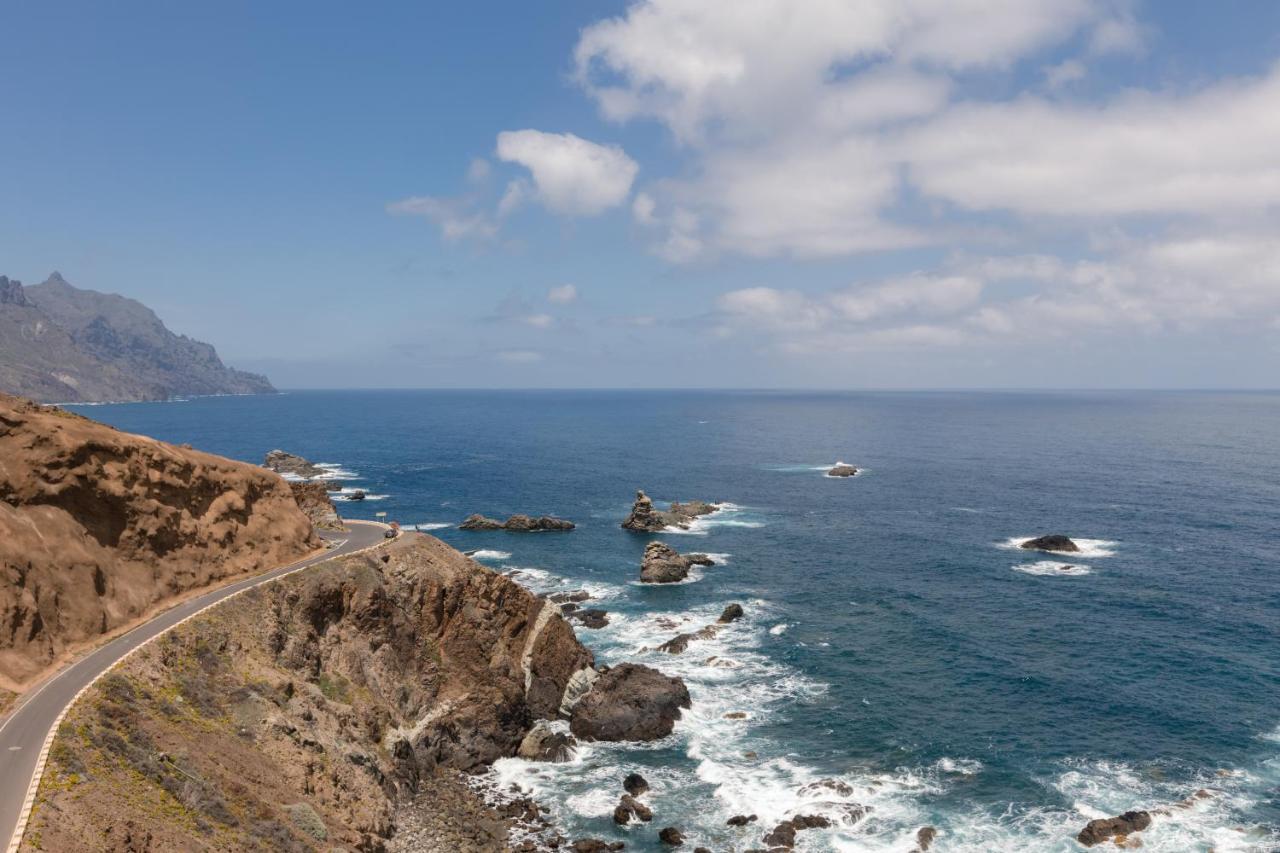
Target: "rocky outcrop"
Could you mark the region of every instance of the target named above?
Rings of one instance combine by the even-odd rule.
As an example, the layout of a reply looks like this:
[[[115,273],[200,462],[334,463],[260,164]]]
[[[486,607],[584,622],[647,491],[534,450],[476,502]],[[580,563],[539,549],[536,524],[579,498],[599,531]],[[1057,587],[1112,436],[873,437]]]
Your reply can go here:
[[[575,608],[567,614],[566,618],[589,629],[599,629],[607,626],[609,622],[607,611],[597,608],[589,608],[579,609]]]
[[[681,654],[686,650],[690,643],[696,640],[710,639],[716,637],[724,627],[740,618],[744,614],[741,606],[735,603],[727,606],[716,622],[705,626],[697,631],[679,634],[658,646],[658,650],[671,654]]]
[[[74,288],[55,272],[42,284],[24,288],[16,281],[0,276],[0,391],[50,402],[161,400],[184,395],[270,393],[274,390],[266,378],[225,367],[212,346],[170,332],[149,308],[120,296]]]
[[[919,853],[927,853],[930,849],[937,836],[938,830],[932,826],[924,826],[917,831],[916,838],[916,850]]]
[[[828,828],[832,825],[830,819],[820,815],[801,815],[781,822],[765,835],[763,841],[766,846],[773,848],[793,849],[795,845],[797,831],[816,828]]]
[[[615,808],[613,814],[613,819],[616,824],[625,825],[633,819],[642,822],[650,822],[654,816],[652,810],[630,794],[624,794]]]
[[[263,467],[280,474],[307,480],[321,477],[329,473],[324,469],[314,464],[305,458],[279,449],[275,449],[267,453],[264,459]]]
[[[1091,820],[1078,835],[1077,841],[1088,848],[1118,836],[1126,836],[1147,829],[1151,824],[1151,814],[1146,811],[1128,811],[1117,817]]]
[[[311,526],[284,481],[261,468],[123,432],[65,411],[0,394],[0,616],[0,685],[24,684],[66,654],[195,589],[289,563],[320,546]]]
[[[667,511],[661,511],[654,508],[652,500],[642,491],[637,491],[631,512],[621,525],[625,529],[637,532],[660,532],[669,527],[688,529],[697,517],[714,513],[719,509],[715,504],[699,501],[693,501],[685,503],[672,502]]]
[[[681,678],[667,676],[647,666],[627,663],[602,672],[589,692],[574,707],[569,721],[572,733],[585,740],[618,741],[652,741],[670,734],[683,709],[692,707],[688,691]]]
[[[345,529],[342,521],[331,499],[324,483],[292,481],[289,485],[298,506],[311,521],[314,527],[321,530],[339,531]]]
[[[1022,549],[1070,553],[1079,552],[1079,548],[1069,537],[1059,534],[1051,534],[1024,541],[1018,546]]]
[[[685,838],[682,832],[677,827],[666,827],[659,831],[659,839],[664,845],[675,847],[682,846],[684,842]]]
[[[528,760],[558,763],[566,762],[572,759],[577,742],[572,736],[564,732],[553,729],[550,723],[544,720],[539,720],[524,738],[517,751],[518,756]]]
[[[713,560],[705,554],[694,554],[682,555],[669,545],[655,541],[647,544],[642,558],[640,578],[643,583],[668,583],[677,582],[686,578],[691,567],[697,565],[704,566],[713,564]]]
[[[571,521],[549,516],[541,516],[535,517],[522,514],[511,515],[506,521],[501,521],[478,514],[471,514],[459,526],[459,530],[504,530],[514,532],[561,531],[574,530],[575,524]]]
[[[650,786],[646,779],[640,774],[634,772],[629,774],[624,778],[623,787],[625,792],[635,797],[639,797],[649,790]]]
[[[293,823],[284,808],[306,803],[328,835],[321,848],[380,850],[397,828],[396,808],[456,770],[472,771],[533,744],[528,737],[537,720],[554,718],[575,673],[591,667],[591,656],[548,603],[429,536],[407,533],[374,552],[340,558],[252,590],[177,628],[145,654],[135,655],[76,704],[53,750],[48,785],[31,828],[46,849],[81,849],[76,839],[97,838],[130,822],[138,832],[149,832],[154,850],[206,849],[215,831],[218,849],[313,850],[317,841]],[[510,805],[527,819],[537,818],[536,805],[520,801]],[[181,808],[182,821],[150,804]],[[553,745],[540,738],[538,751]]]
[[[842,462],[837,462],[834,466],[827,471],[827,476],[834,477],[838,477],[842,478],[855,476],[859,473],[859,469],[852,465]]]

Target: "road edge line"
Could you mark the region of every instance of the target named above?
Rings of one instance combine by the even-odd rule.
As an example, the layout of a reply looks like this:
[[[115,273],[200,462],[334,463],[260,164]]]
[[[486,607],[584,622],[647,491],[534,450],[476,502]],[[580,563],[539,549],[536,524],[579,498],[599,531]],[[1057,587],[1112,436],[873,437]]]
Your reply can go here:
[[[18,853],[35,801],[52,744],[66,715],[88,690],[95,686],[97,682],[125,662],[132,656],[171,631],[211,609],[229,601],[245,593],[313,567],[323,564],[329,560],[321,560],[313,564],[302,566],[237,591],[192,613],[126,652],[99,673],[77,693],[63,708],[54,721],[44,741],[20,812],[7,848],[7,853]],[[386,544],[385,540],[339,556],[347,557],[373,550]],[[379,522],[347,519],[347,521],[384,527],[390,531],[391,526]]]

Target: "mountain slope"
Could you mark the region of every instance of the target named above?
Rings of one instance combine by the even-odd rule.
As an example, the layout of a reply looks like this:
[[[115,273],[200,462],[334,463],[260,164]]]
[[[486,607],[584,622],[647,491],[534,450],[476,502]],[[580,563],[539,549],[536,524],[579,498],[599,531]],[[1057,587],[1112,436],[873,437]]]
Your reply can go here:
[[[225,367],[212,346],[171,332],[149,308],[126,297],[75,288],[55,272],[42,284],[24,288],[19,282],[0,276],[0,390],[44,401],[76,402],[143,400],[161,400],[184,395],[269,393],[275,390],[265,377]]]

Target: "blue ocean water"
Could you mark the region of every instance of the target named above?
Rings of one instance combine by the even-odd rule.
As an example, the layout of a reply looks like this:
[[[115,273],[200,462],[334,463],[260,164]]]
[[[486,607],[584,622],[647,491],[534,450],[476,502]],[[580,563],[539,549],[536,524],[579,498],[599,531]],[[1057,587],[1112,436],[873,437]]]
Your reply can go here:
[[[1280,393],[373,392],[317,392],[84,408],[86,414],[123,428],[254,462],[275,446],[341,467],[371,499],[339,508],[357,519],[381,511],[404,524],[454,525],[467,514],[550,513],[579,522],[571,534],[432,532],[539,591],[586,587],[612,615],[609,627],[577,633],[606,662],[639,660],[685,677],[696,703],[670,739],[648,746],[587,746],[570,765],[500,761],[493,778],[532,788],[569,834],[624,838],[632,849],[657,849],[656,826],[680,825],[692,842],[719,850],[758,847],[760,831],[793,812],[828,814],[838,826],[801,833],[801,850],[906,851],[922,824],[939,828],[938,850],[1076,850],[1074,836],[1088,819],[1131,809],[1170,807],[1143,836],[1146,851],[1280,850]],[[720,562],[679,585],[656,587],[636,583],[645,538],[619,529],[637,487],[661,502],[699,498],[728,504],[691,533],[660,536],[678,548],[719,554]],[[654,825],[621,830],[609,820],[623,774],[634,768],[650,778]],[[666,638],[705,624],[736,600],[747,618],[676,657],[651,650]],[[1088,541],[1085,553],[1068,561],[1009,548],[1008,540],[1051,531]],[[840,459],[866,469],[850,480],[824,477],[822,468]],[[757,813],[761,820],[745,833],[723,825],[735,813]],[[844,781],[851,793],[800,789],[824,777]],[[1212,794],[1187,808],[1173,806],[1200,788]]]

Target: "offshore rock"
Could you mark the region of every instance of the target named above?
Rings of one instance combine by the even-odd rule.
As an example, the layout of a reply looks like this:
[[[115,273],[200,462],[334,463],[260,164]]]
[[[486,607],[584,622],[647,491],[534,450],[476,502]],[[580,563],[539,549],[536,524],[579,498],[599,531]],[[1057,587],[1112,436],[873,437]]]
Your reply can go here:
[[[1079,552],[1079,547],[1070,538],[1059,534],[1052,534],[1030,539],[1021,543],[1019,547],[1023,549],[1057,552]]]
[[[283,475],[288,475],[304,479],[312,479],[320,477],[328,473],[325,469],[315,465],[305,458],[279,449],[275,449],[267,453],[262,466]]]
[[[570,719],[571,731],[580,738],[587,740],[614,741],[652,741],[670,734],[683,709],[692,707],[687,687],[679,677],[671,677],[644,665],[626,663],[603,672],[588,693],[574,706]]]
[[[677,582],[686,578],[691,567],[695,565],[712,565],[714,560],[703,554],[682,555],[669,545],[657,541],[648,543],[642,558],[640,578],[643,583],[668,583]]]
[[[668,527],[688,529],[697,517],[714,513],[719,509],[716,505],[702,501],[693,501],[685,503],[672,502],[667,511],[656,510],[651,499],[642,491],[637,491],[631,512],[621,525],[625,529],[637,532],[659,532]]]
[[[546,516],[535,517],[522,514],[514,514],[505,521],[489,518],[480,514],[471,514],[459,526],[459,530],[504,530],[514,532],[558,531],[574,530],[575,525],[572,521]]]

